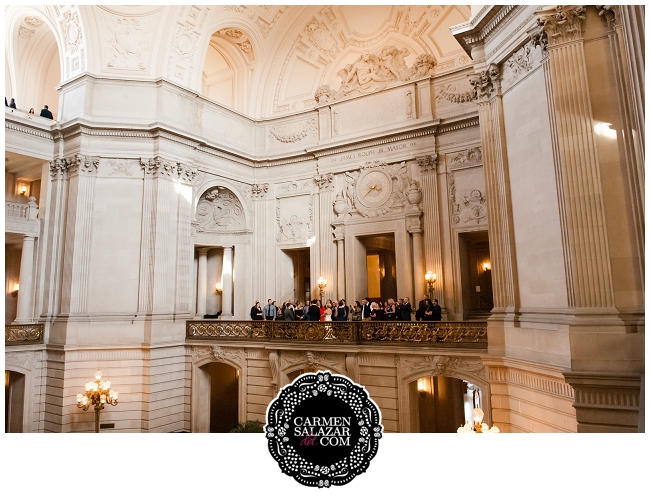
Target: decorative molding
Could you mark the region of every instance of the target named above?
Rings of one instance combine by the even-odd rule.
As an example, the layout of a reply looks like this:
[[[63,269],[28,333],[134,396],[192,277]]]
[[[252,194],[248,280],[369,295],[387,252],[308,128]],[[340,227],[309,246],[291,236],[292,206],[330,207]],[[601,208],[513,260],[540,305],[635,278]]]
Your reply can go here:
[[[314,17],[311,19],[304,29],[305,33],[307,33],[309,39],[315,47],[333,58],[337,56],[339,52],[336,41],[325,24],[320,22]]]
[[[456,165],[477,164],[481,164],[483,159],[482,154],[482,149],[479,145],[479,147],[471,147],[465,150],[459,151],[460,152],[448,153],[446,155],[446,162],[448,166]]]
[[[437,169],[438,161],[438,154],[433,154],[431,155],[421,156],[415,158],[417,162],[423,173],[435,173]]]
[[[340,353],[318,352],[306,351],[302,352],[294,351],[282,351],[280,354],[280,368],[282,372],[286,374],[290,373],[296,369],[296,367],[305,366],[310,369],[332,369],[340,373],[346,373],[346,368],[345,353]]]
[[[511,367],[497,366],[489,366],[489,373],[490,382],[505,382],[510,385],[518,385],[530,389],[534,389],[551,395],[564,397],[570,399],[574,399],[574,391],[572,387],[562,379],[555,378],[531,372],[525,372]]]
[[[67,49],[72,53],[76,53],[83,40],[83,36],[79,21],[78,14],[70,11],[66,11],[63,16],[64,18],[62,22],[63,32],[63,36]]]
[[[276,193],[279,195],[289,195],[307,192],[311,192],[313,187],[314,181],[312,178],[307,180],[301,180],[289,182],[281,184],[276,187]]]
[[[99,162],[99,157],[92,157],[80,154],[77,154],[69,158],[64,159],[65,167],[69,176],[74,176],[80,174],[92,176],[97,174]]]
[[[237,349],[227,348],[217,345],[206,347],[202,347],[192,346],[192,363],[196,364],[205,360],[210,359],[217,362],[227,362],[229,361],[242,366],[245,356],[243,349]]]
[[[106,18],[105,23],[110,34],[107,38],[111,59],[107,62],[107,68],[146,70],[149,53],[154,34],[153,24],[152,20],[141,20],[133,18],[120,17],[122,18]]]
[[[185,166],[181,163],[166,160],[159,156],[146,160],[140,157],[140,163],[146,177],[164,178],[165,177],[179,179],[185,183],[192,184],[198,172],[196,168]]]
[[[228,188],[221,186],[215,186],[205,191],[197,203],[195,215],[197,224],[196,231],[200,233],[208,232],[209,233],[229,233],[233,231],[240,231],[246,228],[246,220],[243,207],[238,197]]]
[[[452,84],[447,84],[437,90],[435,99],[438,103],[443,99],[453,103],[460,104],[471,102],[477,99],[477,97],[475,89],[470,90],[463,92],[456,92],[456,87]]]
[[[38,363],[42,360],[42,353],[39,351],[34,351],[32,352],[5,352],[4,358],[5,360],[5,369],[10,370],[17,367],[27,371],[33,371]]]
[[[314,180],[318,185],[320,191],[329,190],[334,188],[334,173],[329,173],[321,175],[315,175]]]
[[[436,376],[446,376],[462,378],[465,373],[485,381],[489,380],[485,368],[480,358],[471,358],[441,355],[434,356],[400,356],[400,367],[401,377],[405,378],[411,375],[419,372],[426,373]]]
[[[30,29],[26,27],[21,24],[19,28],[19,36],[24,39],[29,39],[35,34],[35,30]]]
[[[287,130],[288,125],[284,125],[270,128],[269,132],[269,136],[282,143],[294,143],[299,141],[311,134],[315,134],[318,130],[316,118],[312,118],[304,122],[300,123],[296,126],[291,127]]]
[[[276,237],[276,242],[284,242],[288,241],[295,242],[299,240],[306,240],[314,235],[313,204],[313,196],[309,195],[309,206],[307,219],[304,218],[304,212],[295,213],[292,209],[288,218],[281,216],[281,200],[276,198],[276,219],[278,230]]]
[[[133,176],[132,166],[133,166],[132,162],[128,160],[122,159],[109,159],[108,164],[111,170],[108,174],[110,176],[117,174],[123,174],[127,176]]]
[[[44,21],[37,17],[33,16],[29,16],[25,17],[24,22],[29,26],[34,27],[32,28],[37,28],[41,27],[44,23]]]

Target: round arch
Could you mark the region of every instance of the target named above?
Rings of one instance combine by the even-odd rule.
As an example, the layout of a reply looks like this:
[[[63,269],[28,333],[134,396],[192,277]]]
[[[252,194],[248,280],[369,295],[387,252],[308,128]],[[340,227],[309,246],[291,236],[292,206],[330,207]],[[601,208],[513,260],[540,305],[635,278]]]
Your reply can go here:
[[[485,416],[484,422],[492,426],[491,395],[489,382],[482,376],[472,371],[446,369],[442,371],[432,368],[422,368],[412,372],[409,375],[399,378],[398,388],[399,398],[399,410],[400,432],[407,433],[412,432],[411,428],[410,407],[410,394],[409,385],[420,378],[431,376],[431,377],[442,376],[462,380],[469,381],[480,388],[482,392],[482,403]]]
[[[233,196],[241,207],[244,220],[239,230],[251,230],[251,214],[249,211],[249,207],[242,195],[237,186],[231,182],[220,179],[216,179],[207,182],[200,187],[193,199],[192,204],[192,218],[193,222],[200,222],[200,216],[197,216],[197,211],[206,193],[214,189],[225,189]]]
[[[56,118],[59,110],[59,96],[56,87],[61,83],[63,62],[62,41],[56,25],[47,12],[31,7],[14,6],[7,14],[6,51],[6,64],[9,74],[6,78],[6,85],[11,85],[6,90],[7,96],[15,98],[19,108],[27,110],[32,107],[38,114],[43,104],[47,104]]]

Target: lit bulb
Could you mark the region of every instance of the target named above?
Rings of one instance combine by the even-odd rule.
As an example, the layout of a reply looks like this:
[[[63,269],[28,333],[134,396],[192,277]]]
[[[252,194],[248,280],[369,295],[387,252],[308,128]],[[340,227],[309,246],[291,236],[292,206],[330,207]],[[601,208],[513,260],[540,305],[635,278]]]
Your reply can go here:
[[[111,381],[110,380],[106,380],[104,384],[104,389],[110,389],[111,383]]]
[[[100,380],[102,376],[102,372],[100,370],[97,370],[96,374],[95,372],[95,379],[99,381]]]
[[[95,393],[97,391],[99,386],[97,385],[99,384],[95,383],[92,385],[92,389]]]
[[[479,408],[478,407],[473,409],[472,413],[472,417],[475,423],[475,426],[478,425],[480,426],[482,422],[484,416],[484,412]]]
[[[113,391],[113,399],[117,401],[118,397],[118,393],[117,391]]]
[[[86,391],[90,391],[92,388],[92,382],[87,382],[85,385],[85,387]]]
[[[80,403],[82,400],[83,396],[80,392],[78,395],[77,393],[77,403]]]
[[[87,405],[88,403],[88,397],[84,395],[82,399],[82,403],[83,405]]]
[[[100,402],[103,404],[107,403],[106,402],[106,396],[105,394],[101,394],[100,398]]]

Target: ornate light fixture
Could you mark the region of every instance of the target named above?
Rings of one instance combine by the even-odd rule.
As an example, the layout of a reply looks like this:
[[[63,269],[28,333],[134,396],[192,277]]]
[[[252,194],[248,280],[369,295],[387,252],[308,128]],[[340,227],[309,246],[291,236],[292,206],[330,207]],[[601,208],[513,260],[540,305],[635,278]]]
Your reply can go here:
[[[320,290],[320,298],[321,302],[323,301],[324,293],[325,288],[327,284],[327,280],[324,277],[320,276],[317,281],[318,286]]]
[[[86,411],[91,404],[94,405],[95,415],[95,432],[99,433],[100,410],[103,409],[106,403],[115,406],[118,402],[118,392],[110,388],[111,384],[110,380],[101,380],[102,372],[97,370],[94,381],[92,380],[85,384],[86,393],[84,395],[80,393],[77,396],[77,406]]]
[[[457,433],[500,433],[499,429],[495,426],[491,428],[486,424],[481,421],[483,421],[484,413],[481,408],[475,407],[472,412],[472,416],[474,423],[474,427],[471,426],[468,421],[464,426],[462,426],[457,429]]]
[[[491,266],[489,261],[487,261],[483,263],[482,267],[484,272],[491,270]]]
[[[222,290],[221,283],[217,282],[215,285],[215,293],[217,294],[221,294],[222,292]]]
[[[13,297],[17,297],[19,290],[19,283],[16,283],[14,286],[14,288],[11,294]]]
[[[429,269],[425,275],[425,279],[427,283],[429,297],[430,299],[432,298],[432,294],[435,290],[434,286],[437,279],[437,275],[430,270]]]

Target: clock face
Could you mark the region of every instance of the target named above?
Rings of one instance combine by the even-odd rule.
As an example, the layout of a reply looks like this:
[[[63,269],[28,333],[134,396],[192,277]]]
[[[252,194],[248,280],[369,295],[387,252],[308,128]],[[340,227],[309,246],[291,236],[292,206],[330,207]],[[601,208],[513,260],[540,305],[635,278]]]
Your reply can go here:
[[[390,177],[382,171],[374,170],[363,174],[359,179],[357,185],[357,198],[360,203],[368,207],[376,207],[381,205],[389,199],[392,189],[392,183]]]

